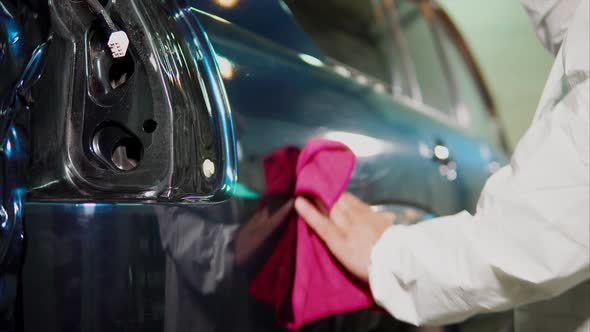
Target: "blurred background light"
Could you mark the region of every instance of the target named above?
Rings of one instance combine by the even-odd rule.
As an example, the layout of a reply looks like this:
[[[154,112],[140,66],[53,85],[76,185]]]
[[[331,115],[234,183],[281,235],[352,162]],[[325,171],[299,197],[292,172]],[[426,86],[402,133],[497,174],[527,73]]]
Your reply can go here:
[[[441,160],[445,160],[448,159],[450,154],[448,148],[442,145],[436,145],[434,148],[434,155],[437,159]]]
[[[228,80],[232,79],[234,76],[234,67],[233,63],[226,58],[222,56],[217,55],[216,58],[219,67],[220,73],[223,79]]]

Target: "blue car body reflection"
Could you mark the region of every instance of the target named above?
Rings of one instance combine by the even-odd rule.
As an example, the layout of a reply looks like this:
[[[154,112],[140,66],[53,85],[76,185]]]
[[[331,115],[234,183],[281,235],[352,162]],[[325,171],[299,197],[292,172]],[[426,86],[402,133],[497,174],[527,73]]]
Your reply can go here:
[[[321,137],[346,143],[359,158],[348,189],[380,210],[394,211],[403,222],[413,222],[466,209],[472,212],[487,177],[506,162],[501,133],[494,131],[494,116],[489,117],[490,134],[479,135],[444,113],[409,96],[394,94],[388,84],[331,59],[313,40],[286,3],[280,0],[154,1],[105,1],[110,14],[132,36],[131,59],[121,75],[100,48],[100,27],[83,3],[0,0],[0,131],[2,140],[0,173],[0,242],[0,312],[1,326],[16,331],[279,331],[272,309],[248,297],[247,282],[272,251],[282,227],[267,231],[256,212],[266,185],[261,161],[271,152],[285,146],[302,147],[310,138]],[[362,311],[321,320],[304,328],[308,331],[368,331],[388,326],[407,328],[382,313]],[[117,169],[114,151],[125,142],[128,150],[138,146],[137,154],[127,156],[135,169]],[[236,257],[254,245],[256,256],[246,267],[236,263]],[[209,178],[202,169],[205,160],[213,160],[215,175]],[[273,203],[268,219],[285,203],[284,196]],[[112,133],[123,139],[99,141]],[[101,66],[112,66],[106,75]]]

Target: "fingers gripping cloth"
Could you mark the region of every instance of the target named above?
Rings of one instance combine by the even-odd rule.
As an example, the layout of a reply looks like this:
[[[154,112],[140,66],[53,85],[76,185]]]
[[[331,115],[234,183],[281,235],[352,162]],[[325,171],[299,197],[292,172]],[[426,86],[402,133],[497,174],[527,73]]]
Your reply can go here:
[[[374,304],[369,287],[357,280],[342,267],[329,252],[324,243],[299,216],[295,216],[289,223],[270,258],[261,270],[250,283],[249,294],[256,299],[274,306],[278,321],[282,326],[295,330],[312,321],[329,316],[369,307]],[[318,139],[310,140],[299,154],[294,172],[287,167],[272,167],[292,157],[292,148],[282,149],[270,155],[265,161],[265,169],[267,184],[267,191],[290,191],[294,195],[315,196],[330,210],[345,188],[348,183],[355,164],[355,157],[351,150],[341,143]],[[291,184],[295,184],[294,192]]]

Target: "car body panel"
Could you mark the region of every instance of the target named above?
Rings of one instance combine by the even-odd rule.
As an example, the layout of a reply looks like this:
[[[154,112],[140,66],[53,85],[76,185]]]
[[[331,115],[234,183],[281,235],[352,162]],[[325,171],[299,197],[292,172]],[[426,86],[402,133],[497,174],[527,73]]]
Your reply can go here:
[[[320,137],[341,141],[351,147],[359,159],[348,189],[370,203],[381,207],[391,205],[420,209],[432,215],[445,215],[465,209],[474,212],[476,200],[486,179],[506,158],[500,147],[479,140],[431,110],[400,97],[394,97],[375,84],[343,77],[303,33],[281,1],[266,0],[254,3],[241,3],[233,9],[220,8],[218,1],[167,3],[201,24],[212,44],[232,113],[239,174],[232,198],[218,202],[166,203],[147,200],[141,204],[129,204],[86,196],[81,199],[60,199],[56,202],[32,198],[24,207],[26,243],[22,270],[19,302],[20,331],[178,331],[280,331],[271,309],[249,298],[247,293],[248,281],[272,251],[277,235],[267,240],[270,244],[257,253],[249,267],[237,266],[234,261],[241,231],[254,220],[265,189],[263,163],[265,156],[284,146],[302,147],[309,138]],[[305,328],[310,331],[365,331],[392,318],[379,313],[361,311],[322,320]],[[450,156],[443,161],[435,157],[434,150],[438,145],[448,150]],[[258,25],[255,18],[267,15],[274,18]],[[277,31],[268,31],[268,26],[277,26]],[[50,185],[41,179],[37,186]],[[193,50],[192,57],[199,58],[198,51]],[[448,175],[451,167],[455,176]]]

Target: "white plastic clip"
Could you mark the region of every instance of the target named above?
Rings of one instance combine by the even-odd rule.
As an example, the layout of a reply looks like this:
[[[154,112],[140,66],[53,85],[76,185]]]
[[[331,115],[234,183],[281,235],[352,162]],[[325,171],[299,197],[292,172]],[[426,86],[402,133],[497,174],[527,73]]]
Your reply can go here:
[[[116,31],[111,34],[108,41],[108,47],[110,48],[113,58],[121,58],[125,56],[129,45],[129,40],[127,34],[123,31]]]

